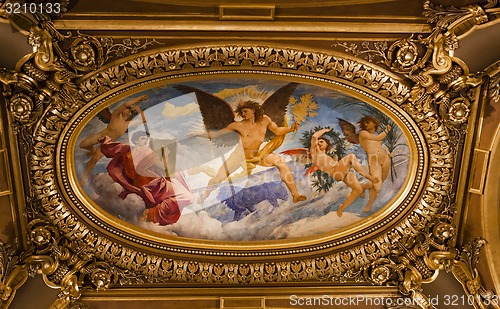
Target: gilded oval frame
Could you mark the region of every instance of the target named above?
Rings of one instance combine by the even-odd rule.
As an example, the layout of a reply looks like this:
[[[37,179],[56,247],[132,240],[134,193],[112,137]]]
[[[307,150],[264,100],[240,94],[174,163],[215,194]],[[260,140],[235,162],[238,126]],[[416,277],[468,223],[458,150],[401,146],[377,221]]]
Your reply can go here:
[[[66,237],[78,240],[100,259],[115,266],[165,280],[218,283],[262,283],[344,277],[346,273],[366,267],[378,259],[388,255],[395,243],[403,238],[415,236],[430,222],[438,210],[425,197],[445,191],[452,179],[441,179],[438,187],[430,176],[434,170],[450,167],[450,155],[424,151],[426,144],[441,143],[445,148],[449,139],[436,114],[421,114],[408,101],[410,90],[401,79],[373,65],[342,55],[257,46],[237,46],[198,47],[183,49],[150,51],[115,62],[82,77],[78,82],[81,98],[88,103],[84,107],[70,115],[57,112],[65,122],[64,128],[58,133],[60,137],[55,144],[57,161],[54,167],[56,190],[48,190],[42,198],[46,214]],[[353,236],[317,238],[273,243],[244,243],[236,249],[234,243],[223,243],[183,240],[162,240],[146,235],[132,235],[137,231],[113,229],[105,219],[96,219],[82,203],[82,196],[77,193],[75,181],[71,176],[71,156],[68,152],[74,142],[71,136],[78,124],[77,119],[88,119],[86,115],[107,105],[110,98],[138,89],[160,79],[193,78],[220,74],[259,74],[287,79],[311,81],[346,89],[401,118],[398,123],[407,129],[407,138],[414,138],[411,179],[398,201],[403,207],[395,207],[375,225],[359,231]],[[45,117],[34,136],[39,139],[46,134]],[[233,275],[247,268],[251,270],[252,277]],[[291,269],[291,265],[300,265],[306,272]],[[129,72],[121,79],[112,79],[121,72]],[[220,274],[207,279],[206,272]]]

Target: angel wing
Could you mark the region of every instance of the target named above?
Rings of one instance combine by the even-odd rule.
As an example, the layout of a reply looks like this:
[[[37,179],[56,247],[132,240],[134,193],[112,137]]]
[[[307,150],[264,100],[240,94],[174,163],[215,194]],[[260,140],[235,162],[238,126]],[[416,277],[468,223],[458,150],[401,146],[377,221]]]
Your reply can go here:
[[[293,148],[280,152],[280,154],[288,155],[292,157],[294,159],[305,165],[307,164],[311,164],[312,162],[312,158],[311,158],[309,150],[306,148]],[[313,163],[306,171],[303,175],[307,175],[313,173],[318,170],[316,166]]]
[[[306,164],[311,163],[311,159],[310,154],[307,148],[291,148],[293,149],[288,149],[281,152],[279,153],[290,156],[295,160],[303,164]]]
[[[343,119],[339,118],[337,118],[342,131],[345,137],[345,140],[351,143],[355,144],[359,144],[359,133],[356,132],[356,127],[351,123]]]
[[[230,106],[226,101],[204,91],[187,85],[176,85],[173,87],[185,93],[195,93],[202,116],[205,127],[207,132],[220,130],[226,127],[231,123],[234,122],[235,114]],[[229,134],[216,139],[211,139],[219,146],[232,146],[238,143],[239,139],[237,134]]]
[[[264,114],[271,118],[272,121],[276,123],[280,127],[285,126],[285,117],[290,97],[293,93],[298,85],[297,83],[289,83],[279,89],[275,92],[268,98],[265,101],[262,105],[262,107]],[[275,135],[271,132],[269,130],[266,134],[266,140],[272,139]]]
[[[102,121],[103,123],[108,124],[109,124],[111,118],[111,114],[112,114],[109,108],[110,107],[106,107],[106,108],[100,111],[97,115],[98,119]]]

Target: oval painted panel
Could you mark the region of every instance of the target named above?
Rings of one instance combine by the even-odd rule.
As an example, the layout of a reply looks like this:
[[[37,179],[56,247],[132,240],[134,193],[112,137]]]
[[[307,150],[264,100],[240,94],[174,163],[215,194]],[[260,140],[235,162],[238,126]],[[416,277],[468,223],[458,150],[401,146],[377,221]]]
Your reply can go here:
[[[405,134],[395,121],[381,110],[356,98],[329,88],[277,80],[238,77],[209,81],[203,80],[170,84],[136,93],[107,107],[86,122],[77,139],[75,149],[76,174],[86,195],[105,211],[135,226],[170,235],[197,239],[243,241],[285,239],[318,235],[357,225],[366,218],[375,214],[400,195],[408,175],[410,152]]]

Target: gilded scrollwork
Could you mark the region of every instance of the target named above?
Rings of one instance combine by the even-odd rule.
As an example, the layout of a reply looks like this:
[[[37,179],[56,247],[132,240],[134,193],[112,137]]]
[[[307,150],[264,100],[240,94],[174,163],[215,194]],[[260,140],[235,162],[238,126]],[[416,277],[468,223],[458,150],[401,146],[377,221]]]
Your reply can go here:
[[[29,231],[29,241],[31,245],[30,250],[22,261],[28,268],[31,275],[39,274],[43,276],[45,283],[50,286],[61,290],[56,301],[52,306],[55,308],[64,308],[72,303],[80,297],[82,289],[89,288],[100,290],[109,287],[110,284],[116,282],[116,272],[108,263],[96,261],[93,253],[79,241],[71,241],[61,236],[58,229],[53,225],[48,224],[39,214],[37,219],[31,221],[28,227]]]
[[[497,75],[497,76],[489,81],[489,97],[491,101],[491,103],[498,103],[500,100],[500,75]]]
[[[442,118],[449,129],[456,130],[467,121],[471,108],[470,97],[474,96],[470,93],[482,82],[482,76],[469,75],[468,70],[459,60],[454,57],[454,51],[460,46],[454,30],[458,25],[468,20],[472,20],[472,24],[481,24],[489,21],[486,10],[497,5],[495,1],[482,5],[473,5],[461,8],[437,6],[426,0],[424,7],[424,14],[428,19],[428,23],[435,24],[435,28],[427,38],[410,39],[416,44],[423,46],[427,51],[420,61],[403,73],[415,83],[412,92],[411,101],[417,105],[421,105],[427,110],[433,106],[437,106]]]
[[[452,272],[455,277],[463,286],[466,295],[473,296],[477,308],[500,308],[500,298],[492,291],[487,289],[483,286],[478,272],[476,267],[479,260],[480,249],[487,243],[483,238],[477,238],[464,246],[459,254],[457,259],[453,261],[454,263],[452,268]]]
[[[117,43],[115,41],[112,37],[101,37],[100,42],[102,46],[105,50],[104,57],[104,62],[108,62],[108,60],[112,59],[121,58],[130,55],[136,54],[144,50],[153,45],[161,45],[163,44],[155,39],[140,39],[124,38],[121,42]]]
[[[14,297],[17,290],[26,280],[28,276],[28,273],[24,264],[23,266],[19,256],[13,248],[8,244],[0,241],[0,307],[4,308],[8,307]]]
[[[461,250],[441,251],[436,251],[424,254],[426,265],[433,270],[444,270],[447,272],[451,272],[462,285],[468,300],[473,303],[474,308],[479,308],[483,309],[490,308],[499,308],[500,301],[497,295],[493,291],[487,290],[483,286],[478,272],[476,267],[478,262],[481,247],[485,245],[486,241],[481,238],[477,238],[464,246]]]
[[[469,75],[467,68],[458,59],[454,58],[454,52],[459,46],[459,41],[455,32],[456,27],[467,20],[471,20],[473,25],[487,23],[490,19],[486,11],[497,6],[497,1],[490,1],[481,5],[477,4],[458,8],[432,4],[429,0],[424,5],[424,16],[428,18],[428,23],[436,25],[428,37],[419,36],[415,39],[414,35],[394,42],[388,47],[387,42],[372,43],[375,48],[371,48],[369,42],[362,42],[359,49],[356,43],[337,43],[333,45],[345,47],[345,52],[351,53],[357,57],[364,58],[371,62],[375,59],[378,59],[377,63],[383,63],[395,72],[402,74],[414,83],[410,99],[415,105],[423,110],[432,110],[436,105],[440,115],[449,129],[455,130],[467,121],[471,109],[468,91],[482,83],[482,76]]]
[[[428,23],[432,24],[436,24],[437,27],[443,29],[448,29],[453,28],[453,24],[462,23],[464,19],[472,18],[473,22],[476,24],[480,24],[489,21],[487,10],[497,7],[499,1],[495,0],[490,0],[486,1],[483,1],[477,4],[474,4],[462,7],[446,6],[433,4],[430,0],[424,3],[424,16],[428,18]]]
[[[72,69],[64,66],[61,57],[62,52],[58,46],[58,41],[69,37],[61,35],[55,39],[52,35],[56,31],[49,21],[41,22],[42,28],[35,26],[30,30],[29,42],[33,48],[33,53],[24,57],[22,62],[18,64],[18,70],[8,75],[4,74],[2,80],[7,88],[6,95],[8,107],[14,120],[14,132],[19,135],[27,153],[33,144],[33,134],[32,129],[48,106],[62,101],[69,102],[75,102],[72,79],[80,75],[74,73]]]
[[[389,61],[387,55],[388,45],[388,41],[375,42],[371,43],[367,41],[362,41],[359,45],[355,43],[339,42],[332,43],[332,47],[339,47],[343,48],[345,53],[350,53],[359,58],[366,60],[371,63],[385,63]],[[373,47],[370,46],[373,45]]]

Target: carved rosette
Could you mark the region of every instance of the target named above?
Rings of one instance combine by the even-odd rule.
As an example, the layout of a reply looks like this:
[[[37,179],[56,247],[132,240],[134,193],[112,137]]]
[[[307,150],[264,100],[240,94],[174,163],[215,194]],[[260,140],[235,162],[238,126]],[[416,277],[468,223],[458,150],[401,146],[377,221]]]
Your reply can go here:
[[[84,73],[97,67],[95,63],[102,57],[102,53],[99,49],[99,45],[92,45],[87,42],[92,40],[82,34],[72,38],[71,34],[65,36],[56,31],[52,23],[47,21],[40,22],[41,28],[36,26],[32,28],[28,40],[33,49],[33,53],[24,57],[23,62],[18,64],[18,72],[5,72],[2,80],[6,88],[5,92],[8,106],[14,121],[14,132],[20,137],[26,152],[30,152],[34,142],[33,137],[33,128],[48,109],[53,108],[61,108],[62,115],[73,112],[81,106],[83,102],[78,100],[78,92],[74,81]],[[73,42],[70,49],[76,51],[70,55],[62,50],[59,44],[71,38]],[[83,53],[88,53],[86,62],[82,61]]]

